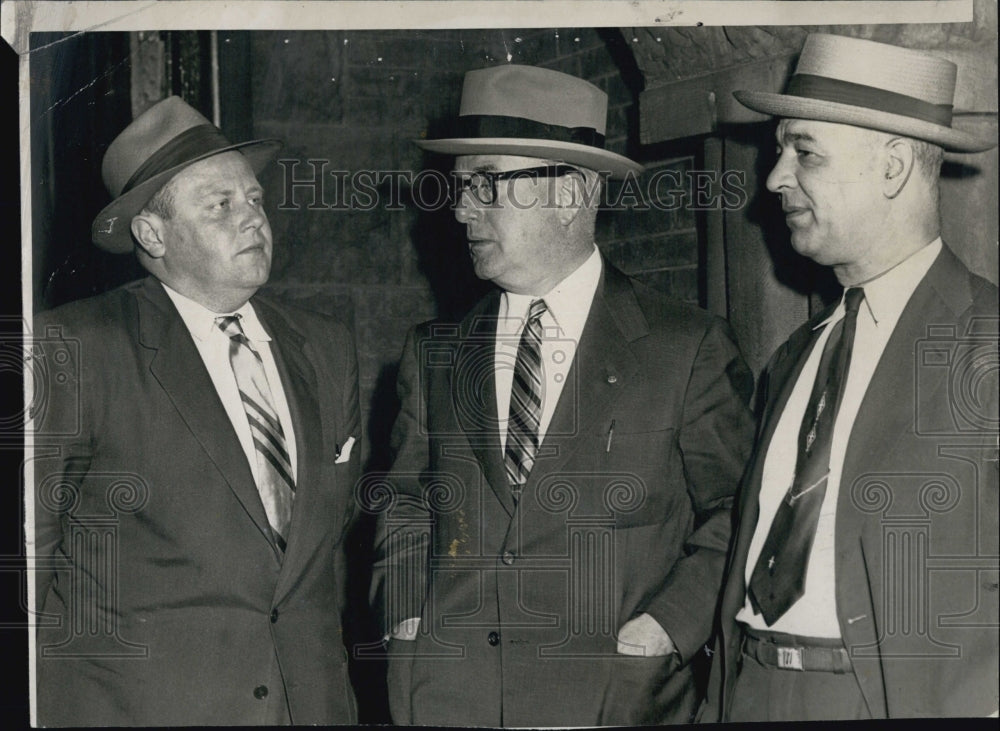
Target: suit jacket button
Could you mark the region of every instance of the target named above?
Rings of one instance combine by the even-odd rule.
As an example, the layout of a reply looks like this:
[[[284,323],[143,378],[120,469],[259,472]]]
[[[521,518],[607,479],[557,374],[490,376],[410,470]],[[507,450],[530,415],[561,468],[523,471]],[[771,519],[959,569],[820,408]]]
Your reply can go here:
[[[279,617],[279,613],[277,609],[274,609],[270,614],[270,620],[273,624],[277,622]]]
[[[264,699],[268,694],[268,688],[264,685],[262,685],[257,687],[253,690],[253,694],[256,699]]]
[[[501,560],[505,565],[509,566],[514,564],[516,558],[514,553],[510,551],[505,551],[502,556]]]
[[[492,646],[498,645],[500,641],[500,635],[495,631],[489,633],[487,639],[488,643]]]

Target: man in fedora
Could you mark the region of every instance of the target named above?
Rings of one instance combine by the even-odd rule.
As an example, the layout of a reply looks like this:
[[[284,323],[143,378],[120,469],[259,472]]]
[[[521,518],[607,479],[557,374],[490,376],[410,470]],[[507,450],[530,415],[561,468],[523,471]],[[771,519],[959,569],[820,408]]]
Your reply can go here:
[[[848,37],[810,34],[785,94],[737,90],[736,99],[751,109],[780,117],[777,127],[778,158],[766,187],[780,196],[794,250],[830,267],[846,290],[840,300],[801,327],[773,355],[761,383],[763,420],[738,503],[738,520],[721,607],[721,631],[704,718],[711,720],[791,720],[984,715],[997,710],[997,410],[997,288],[969,271],[940,238],[938,183],[943,150],[970,153],[994,146],[950,126],[956,65],[926,53]]]
[[[37,722],[44,725],[226,725],[355,722],[356,716],[340,622],[345,576],[342,543],[352,512],[351,491],[358,474],[359,414],[356,357],[350,332],[338,322],[254,295],[268,278],[273,243],[257,175],[280,145],[272,139],[232,144],[206,118],[175,96],[139,115],[111,144],[103,160],[103,178],[114,199],[93,221],[92,241],[106,251],[135,254],[150,276],[104,294],[45,312],[35,320],[39,372],[52,373],[35,398],[34,592],[37,610]]]
[[[732,497],[749,451],[752,426],[747,404],[753,381],[724,322],[696,308],[672,300],[627,277],[601,257],[594,240],[601,177],[637,175],[641,166],[602,147],[608,97],[587,81],[547,69],[512,64],[469,72],[464,80],[458,136],[417,143],[431,151],[455,154],[455,217],[464,225],[476,274],[498,285],[459,323],[426,323],[410,332],[397,379],[402,406],[394,431],[395,463],[389,474],[365,487],[380,513],[373,599],[388,639],[390,708],[395,723],[482,726],[579,726],[687,722],[698,702],[693,667],[709,637],[730,528]]]

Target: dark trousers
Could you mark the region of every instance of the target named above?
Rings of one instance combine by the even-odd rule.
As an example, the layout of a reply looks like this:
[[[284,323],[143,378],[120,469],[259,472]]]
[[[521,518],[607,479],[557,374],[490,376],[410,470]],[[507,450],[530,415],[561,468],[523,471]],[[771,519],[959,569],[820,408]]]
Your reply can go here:
[[[841,673],[791,670],[763,664],[744,652],[735,685],[729,720],[734,722],[751,721],[798,721],[867,719],[871,717],[854,672]]]

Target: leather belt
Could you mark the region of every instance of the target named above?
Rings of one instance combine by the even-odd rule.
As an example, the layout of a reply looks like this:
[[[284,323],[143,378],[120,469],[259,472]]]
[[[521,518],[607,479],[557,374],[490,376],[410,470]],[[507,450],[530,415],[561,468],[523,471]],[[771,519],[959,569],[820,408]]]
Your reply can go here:
[[[789,638],[790,642],[786,643],[782,640],[770,637],[765,639],[757,637],[745,630],[743,653],[764,665],[786,670],[830,672],[837,674],[845,674],[853,671],[848,652],[844,647],[824,647],[797,642],[800,638]]]

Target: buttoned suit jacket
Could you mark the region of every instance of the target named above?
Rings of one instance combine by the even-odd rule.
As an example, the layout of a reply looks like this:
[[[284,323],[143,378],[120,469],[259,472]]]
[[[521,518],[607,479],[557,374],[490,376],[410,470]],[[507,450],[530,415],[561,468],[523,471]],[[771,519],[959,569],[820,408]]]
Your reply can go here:
[[[389,704],[396,723],[489,726],[607,725],[688,721],[699,700],[690,664],[709,638],[730,527],[732,497],[748,454],[753,428],[747,404],[753,381],[723,321],[650,290],[606,263],[560,399],[518,503],[511,495],[501,453],[494,381],[496,324],[500,293],[487,295],[460,324],[426,324],[409,333],[398,380],[402,409],[394,430],[395,462],[392,471],[368,484],[368,505],[379,512],[378,544],[372,602],[387,632],[406,617],[422,618],[416,641],[389,641]],[[669,632],[680,657],[634,657],[615,654],[618,628],[645,611]]]
[[[871,716],[881,717],[986,715],[997,710],[998,638],[997,630],[998,520],[997,483],[997,288],[969,271],[945,245],[905,307],[877,365],[853,425],[846,450],[835,515],[835,590],[838,623]],[[759,396],[765,400],[761,428],[738,504],[738,517],[722,603],[718,652],[712,667],[704,721],[726,720],[740,661],[741,632],[734,618],[744,603],[747,554],[757,521],[763,464],[777,423],[820,328],[813,329],[833,311],[827,309],[794,333],[774,354],[763,377]]]
[[[284,388],[296,437],[298,474],[286,555],[280,561],[246,456],[186,326],[161,285],[152,277],[40,314],[35,324],[37,366],[34,524],[36,571],[38,721],[48,725],[135,725],[256,724],[280,718],[272,704],[283,685],[293,723],[351,723],[357,718],[341,630],[345,572],[342,541],[353,512],[351,492],[359,470],[359,450],[337,465],[337,453],[349,436],[360,437],[356,360],[353,339],[345,327],[327,318],[256,297],[251,301],[267,333]]]

